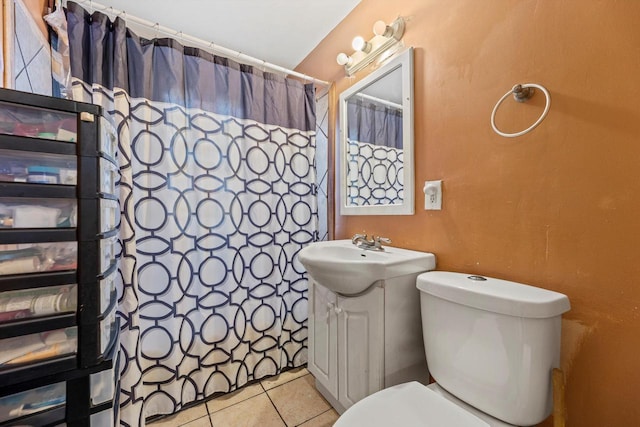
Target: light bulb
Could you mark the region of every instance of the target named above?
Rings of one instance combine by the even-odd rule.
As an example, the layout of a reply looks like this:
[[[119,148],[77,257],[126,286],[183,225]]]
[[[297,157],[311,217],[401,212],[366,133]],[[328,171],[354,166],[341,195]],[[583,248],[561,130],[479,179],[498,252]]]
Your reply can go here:
[[[339,65],[350,65],[353,59],[346,54],[344,53],[339,53],[337,56],[336,60]]]
[[[389,27],[384,21],[380,20],[376,22],[375,21],[373,28],[373,32],[375,35],[387,37],[391,36],[393,32],[393,28]]]
[[[366,42],[363,37],[359,36],[358,36],[353,39],[352,44],[352,48],[357,51],[362,51],[366,53],[367,53],[371,50],[371,46],[370,43]]]

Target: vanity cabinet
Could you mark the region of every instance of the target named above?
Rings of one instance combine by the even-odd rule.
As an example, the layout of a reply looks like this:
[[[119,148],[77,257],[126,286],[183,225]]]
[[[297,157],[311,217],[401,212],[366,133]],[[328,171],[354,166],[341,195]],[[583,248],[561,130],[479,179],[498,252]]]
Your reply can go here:
[[[117,141],[115,130],[103,117],[99,106],[4,89],[0,89],[0,427],[22,425],[112,426],[117,414],[116,392],[118,343],[117,300],[115,287],[119,249],[117,237],[119,227]]]
[[[356,296],[344,296],[336,294],[313,280],[309,279],[309,345],[308,368],[316,380],[316,387],[340,414],[358,401],[371,394],[390,386],[413,380],[427,384],[429,379],[422,337],[419,292],[416,287],[416,273],[375,283],[363,293]]]
[[[384,388],[384,289],[379,285],[374,287],[360,297],[338,297],[335,313],[337,317],[338,385],[338,400],[346,409],[361,399],[375,392]]]

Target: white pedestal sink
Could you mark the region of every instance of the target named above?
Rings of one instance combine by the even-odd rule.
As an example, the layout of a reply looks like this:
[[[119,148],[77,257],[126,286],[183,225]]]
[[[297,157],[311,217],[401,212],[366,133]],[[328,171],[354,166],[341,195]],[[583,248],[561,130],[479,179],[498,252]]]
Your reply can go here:
[[[335,241],[317,242],[302,249],[298,254],[298,258],[314,281],[339,294],[346,295],[355,295],[363,292],[377,281],[431,270],[435,269],[435,258],[433,254],[386,246],[384,251],[365,250],[356,246],[349,240],[339,240]]]
[[[429,377],[423,344],[420,313],[420,297],[415,278],[421,273],[435,268],[435,255],[385,246],[385,251],[364,250],[353,245],[349,239],[314,243],[300,251],[298,258],[309,274],[308,368],[316,380],[316,387],[340,414],[357,401],[381,389],[409,381],[418,381],[428,385]]]

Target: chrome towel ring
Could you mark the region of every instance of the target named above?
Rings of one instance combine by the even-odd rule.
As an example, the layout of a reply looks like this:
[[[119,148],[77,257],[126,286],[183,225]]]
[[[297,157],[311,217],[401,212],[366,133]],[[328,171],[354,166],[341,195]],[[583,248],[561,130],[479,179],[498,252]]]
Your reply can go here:
[[[526,134],[539,125],[546,116],[550,107],[550,95],[547,89],[540,85],[533,83],[528,83],[526,84],[520,84],[516,85],[499,100],[493,109],[491,116],[491,124],[494,131],[498,134],[504,137],[517,137]],[[513,94],[514,98],[517,102],[524,102],[532,97],[536,89],[538,89],[544,93],[546,100],[546,105],[541,115],[533,125],[522,131],[514,133],[504,133],[498,129],[495,123],[495,117],[497,110],[504,100],[508,98],[509,95]]]

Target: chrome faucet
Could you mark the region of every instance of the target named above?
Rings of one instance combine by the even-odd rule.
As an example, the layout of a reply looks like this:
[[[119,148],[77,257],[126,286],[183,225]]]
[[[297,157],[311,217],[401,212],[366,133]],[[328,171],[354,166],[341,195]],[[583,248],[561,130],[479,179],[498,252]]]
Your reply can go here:
[[[356,245],[357,247],[360,243],[364,243],[365,244],[370,242],[368,241],[367,240],[367,235],[365,234],[355,234],[352,238],[352,244]]]
[[[368,240],[366,234],[355,234],[352,238],[352,243],[358,247],[365,250],[369,250],[384,251],[383,244],[391,244],[391,239],[379,236],[372,235],[371,240]]]

